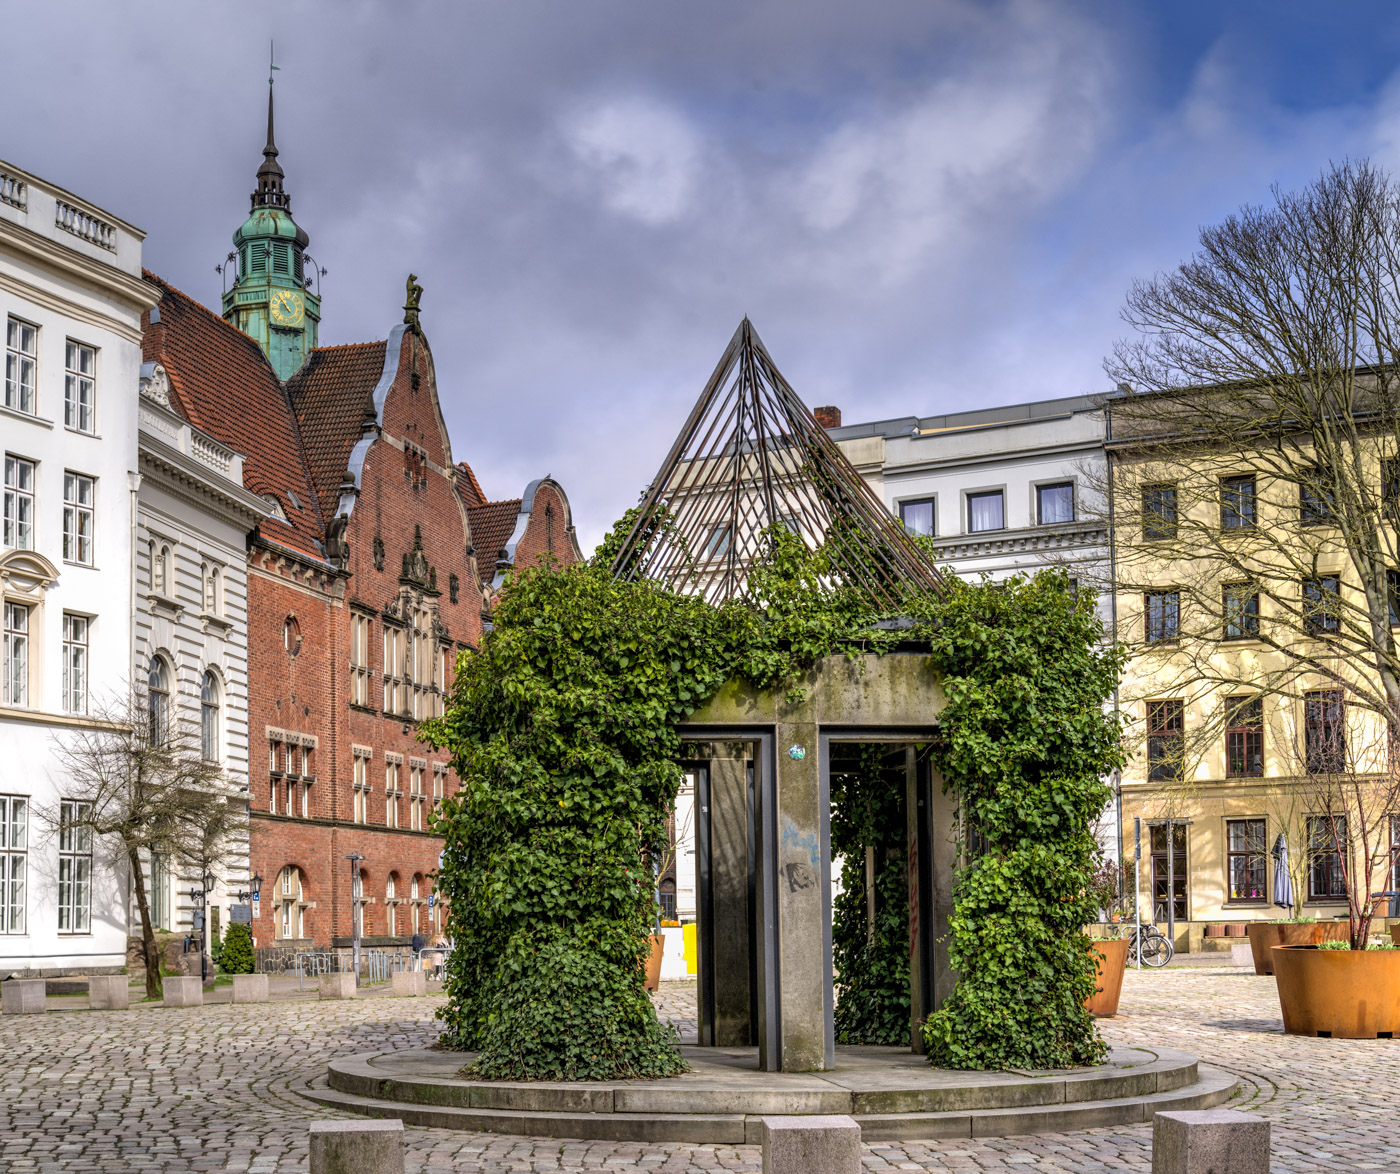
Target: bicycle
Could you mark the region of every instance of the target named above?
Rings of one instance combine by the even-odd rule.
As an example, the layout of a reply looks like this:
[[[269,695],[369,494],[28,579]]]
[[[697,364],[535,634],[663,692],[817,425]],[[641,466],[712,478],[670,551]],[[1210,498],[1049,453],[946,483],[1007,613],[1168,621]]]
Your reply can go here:
[[[1141,924],[1131,928],[1127,935],[1130,961],[1136,957],[1140,939],[1141,964],[1158,969],[1168,964],[1174,956],[1174,947],[1170,940],[1158,930],[1155,925]]]

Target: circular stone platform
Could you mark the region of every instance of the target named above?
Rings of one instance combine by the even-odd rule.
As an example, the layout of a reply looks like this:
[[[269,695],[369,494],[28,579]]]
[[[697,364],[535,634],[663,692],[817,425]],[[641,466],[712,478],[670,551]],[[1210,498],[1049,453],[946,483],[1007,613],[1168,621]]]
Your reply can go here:
[[[1202,1065],[1190,1054],[1165,1049],[1113,1048],[1109,1062],[1101,1067],[1046,1071],[963,1072],[935,1069],[905,1048],[838,1047],[835,1069],[819,1073],[760,1073],[756,1048],[705,1048],[686,1046],[681,1049],[693,1070],[679,1077],[651,1081],[559,1082],[491,1082],[462,1079],[458,1074],[473,1054],[418,1049],[337,1058],[304,1094],[326,1106],[376,1117],[399,1118],[410,1124],[523,1135],[597,1140],[751,1144],[760,1142],[759,1117],[772,1114],[852,1114],[867,1141],[1003,1136],[1140,1123],[1159,1111],[1208,1108],[1228,1100],[1238,1083],[1231,1074]]]

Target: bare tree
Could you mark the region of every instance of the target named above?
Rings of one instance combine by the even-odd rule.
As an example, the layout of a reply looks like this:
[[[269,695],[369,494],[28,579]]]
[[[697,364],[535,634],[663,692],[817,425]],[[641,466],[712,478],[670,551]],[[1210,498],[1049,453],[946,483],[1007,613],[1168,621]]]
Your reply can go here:
[[[1307,805],[1299,853],[1305,875],[1312,874],[1329,897],[1343,892],[1347,903],[1351,949],[1365,949],[1376,904],[1373,885],[1389,891],[1400,843],[1397,836],[1400,805],[1400,760],[1387,723],[1364,711],[1347,713],[1340,699],[1326,701],[1331,710],[1324,715],[1329,733],[1319,740],[1315,732],[1297,729],[1290,743],[1297,777]]]
[[[1392,722],[1400,710],[1400,663],[1393,631],[1400,559],[1400,188],[1384,171],[1365,162],[1332,167],[1301,192],[1274,192],[1271,207],[1248,207],[1201,233],[1199,251],[1175,270],[1133,285],[1123,315],[1139,337],[1119,344],[1106,366],[1120,393],[1108,399],[1110,471],[1102,488],[1113,515],[1120,629],[1132,642],[1163,644],[1159,681],[1208,699],[1214,728],[1196,726],[1194,737],[1217,740],[1231,713],[1227,690],[1245,680],[1249,691],[1301,703],[1323,689],[1343,689],[1350,703]]]
[[[147,997],[156,998],[162,995],[160,964],[142,862],[157,854],[178,859],[204,870],[222,860],[235,816],[220,765],[203,758],[198,728],[170,713],[167,697],[136,689],[126,700],[114,702],[95,714],[92,724],[57,740],[56,759],[70,799],[50,809],[37,809],[38,817],[61,835],[77,836],[108,847],[129,868],[142,925]]]

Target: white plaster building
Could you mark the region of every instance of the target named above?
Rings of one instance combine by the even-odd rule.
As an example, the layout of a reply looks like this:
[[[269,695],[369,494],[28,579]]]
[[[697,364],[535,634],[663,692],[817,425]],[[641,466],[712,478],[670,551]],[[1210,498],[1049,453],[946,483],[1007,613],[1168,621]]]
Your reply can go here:
[[[242,814],[248,807],[247,537],[268,506],[242,486],[242,456],[182,419],[171,406],[168,375],[158,363],[145,363],[140,372],[139,435],[140,488],[137,497],[134,573],[135,596],[132,674],[187,730],[198,730],[204,758],[222,763],[230,802]],[[190,890],[203,887],[200,870],[160,858],[144,862],[153,923],[156,929],[190,933],[197,903]],[[248,886],[249,830],[245,820],[236,841],[224,845],[223,859],[211,870],[217,885],[206,897],[211,932],[228,925],[228,908]],[[140,915],[133,896],[131,915],[132,935],[140,935]]]
[[[1054,564],[1096,586],[1108,581],[1108,535],[1101,504],[1091,482],[1102,484],[1104,426],[1101,408],[1090,397],[1074,397],[922,418],[908,417],[827,429],[868,483],[913,532],[934,536],[943,562],[965,578],[988,572],[993,579]],[[1106,593],[1100,598],[1106,620],[1111,603]]]
[[[86,201],[0,160],[0,317],[5,339],[4,387],[0,405],[0,451],[3,461],[3,531],[0,535],[0,595],[3,599],[3,655],[0,666],[0,974],[114,971],[126,962],[126,870],[99,845],[78,833],[55,834],[42,817],[84,797],[69,794],[54,759],[55,742],[88,724],[105,697],[124,695],[132,656],[132,544],[142,312],[157,296],[140,278],[143,232]]]

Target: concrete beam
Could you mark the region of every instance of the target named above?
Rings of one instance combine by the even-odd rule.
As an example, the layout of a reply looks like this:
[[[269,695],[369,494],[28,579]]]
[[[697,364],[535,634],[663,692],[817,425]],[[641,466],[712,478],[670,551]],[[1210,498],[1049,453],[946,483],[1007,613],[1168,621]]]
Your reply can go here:
[[[0,1003],[4,1014],[42,1014],[46,1009],[46,985],[44,979],[11,979],[0,984]]]
[[[89,978],[89,1007],[94,1010],[103,1009],[129,1009],[129,987],[127,975],[102,975]]]
[[[1159,1112],[1153,1116],[1153,1174],[1270,1174],[1270,1123],[1255,1115],[1228,1109]]]
[[[320,1121],[311,1123],[309,1132],[310,1148],[309,1174],[405,1174],[403,1120],[392,1120]]]
[[[832,1116],[813,1115],[809,1116],[767,1116],[762,1118],[762,1174],[861,1174],[861,1128],[852,1117],[846,1115]]]

